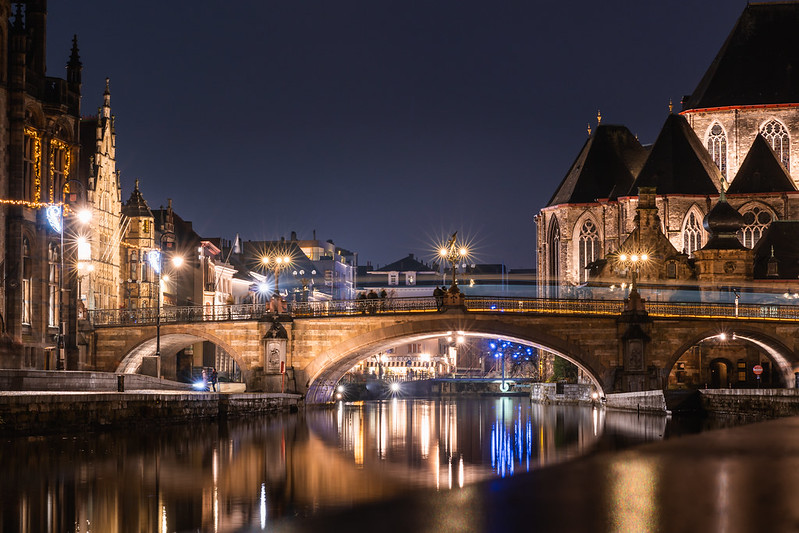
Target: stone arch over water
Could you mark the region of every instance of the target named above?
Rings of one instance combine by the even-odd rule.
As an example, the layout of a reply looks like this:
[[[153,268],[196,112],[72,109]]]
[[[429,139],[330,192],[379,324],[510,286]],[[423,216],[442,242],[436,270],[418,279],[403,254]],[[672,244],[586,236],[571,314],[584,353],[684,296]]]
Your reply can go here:
[[[332,399],[336,384],[342,376],[356,364],[376,352],[385,350],[400,343],[407,343],[456,334],[474,338],[499,338],[547,350],[575,364],[589,376],[594,385],[601,394],[612,385],[612,371],[596,357],[587,353],[577,345],[547,331],[546,326],[513,321],[492,316],[473,316],[451,317],[443,315],[425,319],[392,324],[353,336],[318,355],[303,369],[307,391],[306,399],[307,403],[325,403]]]

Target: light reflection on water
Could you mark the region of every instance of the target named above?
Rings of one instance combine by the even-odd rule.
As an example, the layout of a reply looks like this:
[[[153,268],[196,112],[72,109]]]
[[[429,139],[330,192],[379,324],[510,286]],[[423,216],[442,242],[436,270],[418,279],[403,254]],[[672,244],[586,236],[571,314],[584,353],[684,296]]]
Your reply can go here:
[[[323,510],[388,498],[419,486],[451,491],[483,479],[515,475],[599,449],[663,438],[666,421],[664,417],[600,411],[589,408],[545,406],[530,403],[526,398],[506,398],[443,400],[395,400],[338,405],[332,409],[308,409],[305,413],[214,423],[181,424],[166,428],[123,430],[77,435],[2,439],[0,446],[4,475],[0,477],[0,525],[3,531],[95,531],[234,531],[241,528],[265,529],[273,520],[313,515]]]

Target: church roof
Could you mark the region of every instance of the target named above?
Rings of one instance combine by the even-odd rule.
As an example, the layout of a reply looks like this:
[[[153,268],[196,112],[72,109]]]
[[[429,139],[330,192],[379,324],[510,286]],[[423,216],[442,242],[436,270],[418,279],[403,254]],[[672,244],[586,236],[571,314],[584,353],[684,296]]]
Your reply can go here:
[[[129,199],[122,207],[122,214],[128,217],[153,217],[153,214],[139,190],[139,183],[136,179],[134,189]]]
[[[548,206],[571,203],[590,203],[602,198],[614,198],[621,194],[626,193],[644,162],[647,152],[627,128],[619,125],[606,125],[600,124],[588,140],[548,204]]]
[[[375,270],[375,272],[391,272],[395,271],[406,272],[435,272],[432,268],[424,263],[421,262],[414,258],[413,254],[409,254],[408,256]]]
[[[799,231],[799,221],[782,221],[773,221],[754,248],[754,264],[753,275],[755,279],[763,279],[767,278],[769,260],[771,259],[773,249],[773,255],[777,262],[778,279],[785,279],[796,280],[799,275],[799,240],[795,239]]]
[[[713,62],[691,96],[684,103],[684,110],[731,106],[789,103],[799,103],[799,10],[799,3],[791,2],[748,4]]]
[[[635,196],[639,187],[655,187],[658,195],[673,194],[715,195],[719,193],[718,185],[722,179],[720,172],[684,117],[670,113],[640,173],[628,193]]]
[[[727,191],[728,194],[742,194],[780,192],[792,192],[797,190],[792,180],[780,162],[769,144],[762,135],[757,135],[747,155]]]

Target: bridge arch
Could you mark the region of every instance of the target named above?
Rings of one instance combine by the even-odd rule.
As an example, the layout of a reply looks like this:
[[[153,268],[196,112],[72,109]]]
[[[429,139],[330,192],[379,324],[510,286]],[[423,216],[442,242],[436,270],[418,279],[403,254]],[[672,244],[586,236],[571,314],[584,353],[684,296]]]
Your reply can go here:
[[[742,327],[728,325],[721,328],[717,327],[701,331],[688,339],[677,348],[668,361],[668,366],[666,370],[670,371],[689,348],[709,339],[721,339],[723,335],[728,335],[730,339],[741,340],[762,350],[774,364],[785,387],[790,388],[795,387],[794,372],[799,371],[799,359],[794,351],[779,337],[767,331],[757,329],[749,325]]]
[[[179,351],[197,342],[208,341],[219,346],[233,358],[241,370],[243,379],[246,383],[250,370],[250,366],[236,348],[223,338],[214,334],[200,324],[196,326],[180,324],[182,325],[166,325],[161,327],[160,344],[162,358],[171,358]],[[137,338],[128,344],[121,352],[123,356],[116,369],[116,373],[137,373],[141,365],[144,356],[155,355],[157,341],[154,329],[152,334]]]
[[[548,332],[543,325],[522,324],[485,315],[451,317],[438,315],[424,320],[403,322],[384,326],[350,338],[336,345],[319,355],[304,368],[307,390],[306,399],[307,403],[324,403],[332,400],[335,386],[339,379],[357,363],[376,352],[385,350],[399,343],[419,341],[459,333],[467,337],[500,338],[545,349],[573,363],[586,373],[600,393],[612,385],[612,371],[603,364],[600,359],[584,351],[576,344]]]

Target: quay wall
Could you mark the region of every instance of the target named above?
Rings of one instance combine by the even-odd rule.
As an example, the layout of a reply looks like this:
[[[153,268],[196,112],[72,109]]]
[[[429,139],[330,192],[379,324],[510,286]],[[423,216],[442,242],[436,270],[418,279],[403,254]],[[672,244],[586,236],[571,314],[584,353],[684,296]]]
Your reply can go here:
[[[0,374],[0,391],[81,391],[104,392],[119,391],[121,378],[123,391],[148,390],[192,390],[191,384],[177,382],[140,374],[117,374],[105,372],[78,371],[28,370],[13,370],[1,369]]]
[[[732,415],[746,418],[750,417],[760,419],[799,415],[799,389],[707,389],[699,391],[701,400],[702,409],[709,414]]]
[[[530,385],[530,396],[532,401],[537,403],[570,405],[579,404],[591,404],[593,387],[585,384],[547,383],[541,383],[537,382]]]
[[[633,411],[663,413],[667,412],[666,400],[662,390],[652,390],[650,391],[645,391],[622,393],[615,393],[607,394],[605,398],[605,408]]]
[[[302,404],[302,396],[295,394],[250,393],[246,394],[222,394],[202,392],[46,392],[27,393],[13,392],[0,392],[0,433],[15,433],[34,434],[93,429],[108,427],[127,427],[148,424],[165,424],[197,420],[213,420],[223,418],[282,411],[296,411]]]

